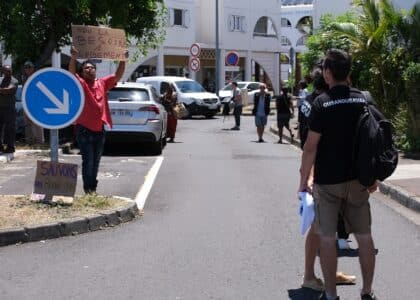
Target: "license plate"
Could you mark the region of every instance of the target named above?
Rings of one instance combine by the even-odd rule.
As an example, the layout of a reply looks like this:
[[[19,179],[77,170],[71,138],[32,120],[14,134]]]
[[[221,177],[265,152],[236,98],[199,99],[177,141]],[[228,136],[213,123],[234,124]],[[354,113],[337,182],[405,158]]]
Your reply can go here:
[[[128,110],[113,110],[112,112],[112,116],[119,117],[133,117],[133,112]]]

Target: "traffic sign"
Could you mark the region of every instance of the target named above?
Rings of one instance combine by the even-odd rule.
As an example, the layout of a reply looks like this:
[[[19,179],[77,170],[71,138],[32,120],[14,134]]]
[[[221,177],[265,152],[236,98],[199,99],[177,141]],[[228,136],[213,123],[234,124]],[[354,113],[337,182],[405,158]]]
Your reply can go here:
[[[22,94],[22,100],[23,108],[26,114],[33,122],[42,127],[50,129],[56,129],[63,128],[73,123],[78,117],[82,111],[84,104],[84,95],[82,87],[80,83],[74,75],[69,72],[59,68],[45,68],[34,73],[28,80],[24,86]]]
[[[200,59],[195,57],[191,58],[189,62],[189,66],[191,70],[191,71],[196,72],[200,70]]]
[[[238,53],[234,51],[231,51],[227,53],[225,57],[225,64],[229,66],[236,66],[239,62],[239,55]]]
[[[200,57],[199,56],[201,52],[201,48],[199,44],[195,43],[193,43],[190,48],[190,52],[192,56],[196,57]]]

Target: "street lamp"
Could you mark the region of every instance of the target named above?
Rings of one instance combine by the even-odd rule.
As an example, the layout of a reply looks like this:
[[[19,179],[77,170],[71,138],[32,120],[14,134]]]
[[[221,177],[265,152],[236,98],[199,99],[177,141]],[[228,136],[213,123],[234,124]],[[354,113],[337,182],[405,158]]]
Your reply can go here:
[[[219,9],[219,5],[218,0],[214,0],[216,1],[215,6],[215,32],[215,36],[216,42],[215,40],[216,47],[215,52],[216,50],[216,55],[215,82],[215,87],[217,96],[219,97],[219,84],[220,78],[219,74],[220,66],[220,58],[219,39],[219,13],[218,15]]]

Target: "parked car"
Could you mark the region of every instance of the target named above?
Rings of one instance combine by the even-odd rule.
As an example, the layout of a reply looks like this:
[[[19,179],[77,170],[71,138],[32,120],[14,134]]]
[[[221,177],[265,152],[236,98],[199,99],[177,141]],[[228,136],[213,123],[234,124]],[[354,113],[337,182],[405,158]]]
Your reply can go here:
[[[220,111],[221,104],[216,94],[207,92],[198,82],[188,78],[172,76],[152,76],[148,77],[143,77],[137,78],[136,82],[146,83],[151,85],[159,92],[161,96],[165,93],[169,84],[173,84],[176,90],[178,101],[184,103],[188,111],[190,116],[195,115],[203,115],[207,118],[213,117],[216,113]]]
[[[23,137],[25,133],[25,124],[23,107],[22,102],[22,85],[19,85],[16,91],[15,98],[16,96],[15,110],[16,108],[16,123],[15,121],[16,127],[16,134],[17,138]]]
[[[248,97],[248,103],[253,103],[255,92],[256,94],[259,90],[260,82],[239,81],[238,83],[238,87],[241,91],[246,90]],[[229,83],[219,91],[219,97],[222,104],[227,103],[229,102],[232,96],[232,85],[233,84]],[[268,90],[265,91],[268,92]]]
[[[113,128],[105,127],[108,142],[143,142],[150,143],[154,154],[161,154],[166,141],[167,113],[164,108],[155,89],[149,85],[141,83],[130,83],[119,83],[112,89],[108,93],[108,100],[113,122]]]

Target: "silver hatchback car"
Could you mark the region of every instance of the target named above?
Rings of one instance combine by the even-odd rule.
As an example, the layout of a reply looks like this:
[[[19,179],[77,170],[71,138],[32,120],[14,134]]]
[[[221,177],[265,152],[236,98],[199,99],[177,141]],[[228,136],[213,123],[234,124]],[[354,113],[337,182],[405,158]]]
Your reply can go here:
[[[107,141],[114,142],[142,142],[149,143],[154,154],[161,154],[166,141],[167,113],[161,103],[158,95],[152,86],[140,83],[125,82],[127,83],[119,83],[112,89],[108,93],[108,100],[112,117],[113,125],[112,129],[106,126],[106,131]]]

